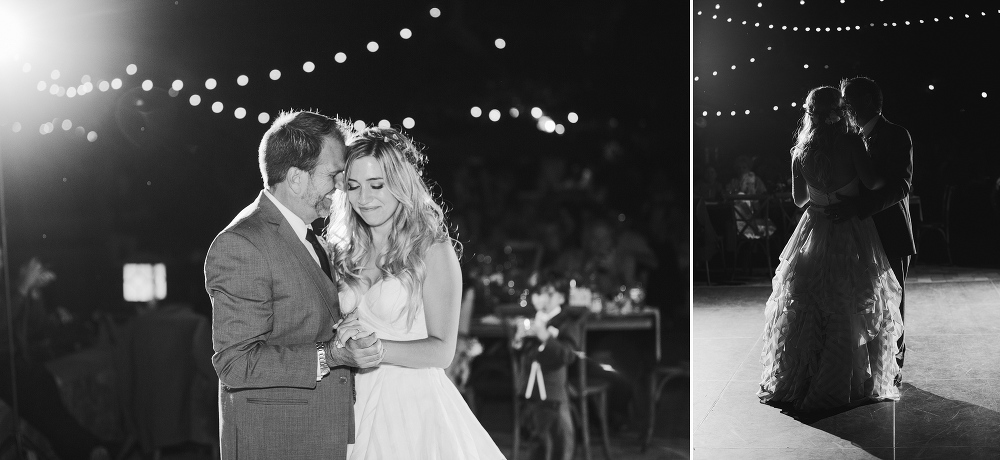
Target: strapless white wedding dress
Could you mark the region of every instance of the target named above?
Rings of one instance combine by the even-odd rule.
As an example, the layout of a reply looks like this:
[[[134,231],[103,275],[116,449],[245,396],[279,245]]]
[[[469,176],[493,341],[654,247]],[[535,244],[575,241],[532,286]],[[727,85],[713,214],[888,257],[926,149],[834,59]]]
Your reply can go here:
[[[453,383],[440,368],[409,368],[384,364],[376,368],[359,371],[356,375],[355,427],[356,443],[348,445],[348,459],[386,460],[407,459],[504,459],[503,454],[477,419]],[[400,281],[390,277],[377,281],[363,297],[357,308],[359,321],[369,331],[373,331],[383,340],[410,341],[428,337],[423,310],[418,314],[411,329],[407,332],[405,315],[400,315],[408,294]],[[341,308],[353,308],[357,298],[352,290],[339,293]]]
[[[899,309],[902,289],[893,274],[871,219],[860,220],[856,217],[841,223],[835,223],[824,214],[824,207],[839,201],[836,195],[859,196],[859,179],[855,179],[839,189],[827,194],[810,185],[807,192],[813,205],[806,210],[780,256],[779,265],[772,280],[772,293],[766,304],[762,356],[763,373],[758,396],[763,402],[790,402],[799,410],[830,409],[866,399],[898,400],[899,392],[892,382],[899,370],[894,359],[903,325]]]

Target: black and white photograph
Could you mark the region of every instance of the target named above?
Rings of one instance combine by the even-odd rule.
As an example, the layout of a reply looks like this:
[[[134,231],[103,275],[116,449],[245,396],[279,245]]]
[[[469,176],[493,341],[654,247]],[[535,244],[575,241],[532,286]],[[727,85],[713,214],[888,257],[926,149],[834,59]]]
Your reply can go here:
[[[1000,89],[994,76],[997,60],[986,44],[996,42],[1000,11],[993,2],[905,2],[886,0],[692,1],[692,208],[691,455],[698,459],[1000,459],[1000,360],[1000,158],[994,148]]]
[[[464,2],[460,1],[0,0],[0,460],[509,459],[687,459],[692,457],[692,310],[692,269],[696,265],[716,283],[737,283],[739,274],[692,259],[692,148],[692,74],[692,31],[704,24],[687,3],[570,1]],[[793,124],[776,122],[767,137],[786,142]],[[717,132],[696,143],[728,152]],[[945,248],[929,231],[921,244]],[[938,201],[928,193],[928,223]],[[956,264],[968,254],[954,246]],[[715,94],[731,106],[733,94]]]

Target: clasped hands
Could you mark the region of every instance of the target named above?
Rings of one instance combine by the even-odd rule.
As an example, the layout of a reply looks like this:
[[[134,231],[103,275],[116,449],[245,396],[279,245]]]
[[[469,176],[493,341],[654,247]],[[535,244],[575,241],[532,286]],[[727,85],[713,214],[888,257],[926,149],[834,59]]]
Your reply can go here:
[[[342,317],[334,326],[336,334],[328,349],[331,354],[342,355],[344,364],[353,367],[364,369],[378,366],[384,357],[385,350],[381,341],[373,331],[368,331],[359,323],[356,310]]]
[[[840,223],[851,219],[851,218],[859,215],[858,202],[858,198],[846,196],[837,193],[836,196],[840,201],[836,203],[828,205],[824,208],[825,215],[836,223]]]

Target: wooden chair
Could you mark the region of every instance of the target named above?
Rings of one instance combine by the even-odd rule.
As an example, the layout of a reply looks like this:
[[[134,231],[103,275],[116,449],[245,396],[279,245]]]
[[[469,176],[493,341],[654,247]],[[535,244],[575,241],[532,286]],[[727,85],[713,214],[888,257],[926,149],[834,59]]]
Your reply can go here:
[[[648,383],[649,417],[646,432],[643,438],[641,448],[641,452],[645,452],[651,441],[654,429],[657,409],[657,405],[663,389],[666,384],[676,378],[689,378],[689,362],[683,362],[675,366],[670,366],[661,363],[657,363],[652,370]]]
[[[732,201],[736,232],[736,242],[734,252],[734,266],[738,263],[740,251],[744,248],[748,249],[746,269],[748,276],[752,275],[752,268],[751,259],[755,249],[763,250],[767,266],[767,276],[773,275],[774,268],[772,264],[770,242],[771,236],[776,232],[776,227],[769,218],[771,197],[762,195],[744,197],[734,196]]]
[[[949,264],[953,264],[950,248],[950,211],[951,201],[956,187],[952,185],[946,187],[943,198],[942,207],[942,213],[939,219],[929,220],[924,220],[923,210],[923,206],[918,196],[916,200],[911,199],[911,205],[916,204],[916,219],[914,219],[913,226],[918,253],[914,255],[914,261],[915,263],[920,253],[919,249],[922,236],[925,232],[933,232],[941,235],[945,245],[945,248]]]
[[[611,385],[607,382],[588,382],[586,371],[586,317],[589,313],[586,307],[562,307],[577,310],[583,317],[580,323],[580,350],[576,351],[577,359],[575,369],[571,368],[570,382],[568,392],[575,424],[581,435],[585,458],[591,460],[588,401],[593,400],[597,406],[603,437],[605,457],[611,460],[609,431],[607,421],[607,395]],[[522,397],[526,389],[523,383],[528,381],[524,373],[528,368],[525,356],[513,349],[512,344],[518,323],[532,310],[521,307],[499,307],[496,312],[502,321],[506,335],[512,375],[513,439],[511,458],[516,460],[520,457],[522,426],[522,407],[525,401]]]

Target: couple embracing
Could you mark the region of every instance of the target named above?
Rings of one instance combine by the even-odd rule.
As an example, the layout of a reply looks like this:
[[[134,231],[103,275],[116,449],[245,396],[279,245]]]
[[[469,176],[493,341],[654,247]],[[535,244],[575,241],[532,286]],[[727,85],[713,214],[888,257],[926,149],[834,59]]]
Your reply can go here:
[[[825,87],[814,88],[807,96],[792,153],[792,193],[797,207],[808,206],[783,251],[772,283],[773,291],[766,305],[762,355],[763,373],[757,396],[765,403],[791,405],[796,411],[816,411],[850,407],[867,402],[899,400],[905,344],[903,338],[904,284],[911,254],[916,254],[911,227],[908,198],[912,183],[912,143],[908,131],[882,117],[882,92],[874,80],[858,77],[842,81],[840,89]]]
[[[220,445],[222,459],[305,459],[504,458],[444,372],[456,349],[461,280],[456,244],[449,236],[442,211],[422,178],[423,155],[410,139],[394,129],[369,128],[353,134],[340,120],[305,111],[281,114],[263,137],[257,154],[265,189],[213,241],[205,262],[206,288],[213,302],[213,363],[219,377]],[[311,227],[314,220],[330,217],[324,236],[317,236]]]

